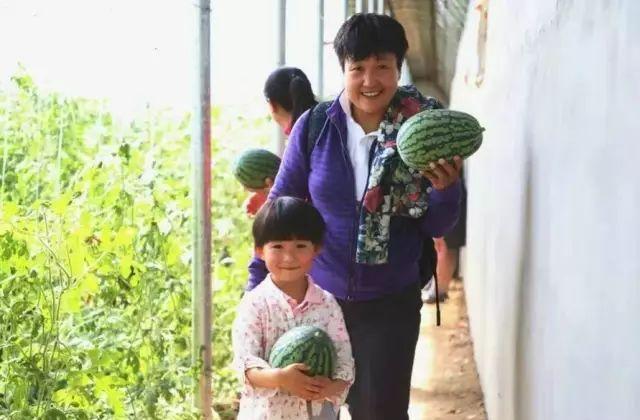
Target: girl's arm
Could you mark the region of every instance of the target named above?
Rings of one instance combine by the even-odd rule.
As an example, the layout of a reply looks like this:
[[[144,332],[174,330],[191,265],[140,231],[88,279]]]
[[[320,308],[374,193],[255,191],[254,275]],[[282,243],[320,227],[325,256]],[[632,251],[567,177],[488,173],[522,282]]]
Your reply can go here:
[[[320,380],[309,376],[305,373],[309,368],[303,364],[292,364],[282,369],[274,368],[263,369],[261,368],[252,368],[246,371],[246,377],[253,386],[258,387],[274,389],[283,389],[297,396],[306,400],[314,400],[319,398],[319,393],[322,389]]]
[[[242,394],[248,397],[273,397],[279,389],[284,389],[292,394],[308,400],[317,399],[321,386],[320,380],[307,376],[304,372],[309,368],[301,364],[294,364],[281,369],[271,368],[266,359],[264,332],[266,325],[261,315],[267,312],[260,299],[256,299],[255,292],[249,292],[243,298],[238,308],[238,312],[232,328],[232,339],[234,358],[233,365],[236,370],[243,385]]]
[[[263,387],[249,380],[248,372],[257,369],[270,369],[269,363],[265,360],[264,337],[263,333],[264,325],[261,315],[261,309],[259,301],[255,297],[253,293],[249,292],[241,300],[232,328],[233,366],[237,373],[242,385],[242,395],[248,397],[273,397],[277,392],[277,387]]]

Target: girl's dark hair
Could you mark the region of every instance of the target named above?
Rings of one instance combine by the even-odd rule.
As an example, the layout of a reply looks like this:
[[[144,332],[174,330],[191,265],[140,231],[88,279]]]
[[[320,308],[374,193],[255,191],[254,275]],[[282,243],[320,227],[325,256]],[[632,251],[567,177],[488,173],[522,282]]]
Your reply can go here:
[[[269,242],[291,240],[309,240],[315,245],[322,245],[325,228],[325,223],[318,210],[306,201],[292,197],[279,197],[274,200],[267,201],[259,211],[254,221],[252,230],[255,247],[262,247]]]
[[[393,53],[396,57],[398,70],[400,71],[408,46],[404,29],[400,23],[390,16],[371,13],[359,13],[352,16],[342,24],[334,40],[334,48],[343,71],[346,58],[357,62],[370,56],[385,53]]]
[[[310,82],[304,72],[298,68],[292,67],[281,67],[272,72],[267,79],[264,86],[264,95],[267,100],[280,106],[292,114],[292,125],[296,122],[300,115],[313,106],[317,104]]]

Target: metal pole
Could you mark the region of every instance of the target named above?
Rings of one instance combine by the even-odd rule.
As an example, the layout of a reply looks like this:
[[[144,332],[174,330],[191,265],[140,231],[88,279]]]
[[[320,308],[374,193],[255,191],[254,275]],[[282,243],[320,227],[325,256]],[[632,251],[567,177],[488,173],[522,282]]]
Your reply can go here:
[[[343,0],[344,18],[345,21],[349,18],[351,14],[350,13],[349,0]]]
[[[281,67],[285,65],[286,59],[286,0],[278,0],[278,6],[276,10],[278,26],[277,29],[277,52],[276,63],[277,67]],[[284,152],[285,142],[285,138],[283,133],[280,128],[276,126],[274,130],[274,134],[275,152],[280,156],[282,156]]]
[[[316,94],[319,99],[323,98],[324,94],[324,25],[324,0],[318,0],[318,40],[317,38],[318,58],[317,90]]]
[[[286,0],[278,0],[277,17],[278,21],[277,40],[277,66],[279,67],[284,65],[286,61]]]
[[[385,8],[386,4],[385,0],[377,0],[377,7],[378,5],[377,13],[380,14],[385,14]]]
[[[367,11],[367,0],[356,0],[356,4],[355,8],[356,13],[366,13]]]
[[[211,210],[211,152],[210,71],[211,56],[210,51],[210,0],[199,0],[197,8],[197,59],[196,100],[194,107],[192,150],[192,168],[193,182],[192,189],[194,218],[192,240],[193,249],[192,268],[192,363],[199,368],[198,381],[194,388],[194,403],[205,419],[212,419],[211,362],[212,358],[211,341]]]
[[[368,10],[366,10],[370,13],[375,13],[377,9],[377,0],[368,0]]]

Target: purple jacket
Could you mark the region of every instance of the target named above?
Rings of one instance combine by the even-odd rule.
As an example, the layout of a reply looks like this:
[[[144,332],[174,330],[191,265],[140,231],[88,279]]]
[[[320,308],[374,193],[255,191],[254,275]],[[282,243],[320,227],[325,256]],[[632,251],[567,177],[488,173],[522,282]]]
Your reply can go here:
[[[399,291],[420,279],[418,264],[425,238],[441,236],[451,229],[457,220],[460,208],[461,186],[459,181],[445,190],[439,191],[433,189],[430,193],[430,205],[425,216],[421,218],[393,217],[390,226],[389,262],[385,264],[369,265],[355,263],[356,237],[358,225],[360,204],[355,198],[354,174],[346,143],[347,139],[346,116],[337,98],[327,111],[328,119],[309,158],[307,154],[307,141],[304,128],[309,118],[309,111],[302,115],[293,127],[280,169],[269,197],[292,196],[311,200],[324,218],[327,227],[322,252],[316,257],[310,274],[318,285],[342,300],[369,300]],[[264,261],[254,256],[249,266],[250,277],[247,288],[251,289],[264,279],[267,273]]]

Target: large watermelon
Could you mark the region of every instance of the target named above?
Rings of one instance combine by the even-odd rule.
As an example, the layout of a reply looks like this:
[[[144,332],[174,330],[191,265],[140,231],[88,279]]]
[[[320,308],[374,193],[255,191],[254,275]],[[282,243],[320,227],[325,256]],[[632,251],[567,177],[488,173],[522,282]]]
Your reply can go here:
[[[336,354],[334,344],[326,332],[319,328],[310,326],[299,326],[291,329],[281,336],[272,347],[269,358],[269,363],[272,368],[283,368],[294,363],[303,363],[309,367],[309,376],[323,376],[331,378],[334,372]]]
[[[443,109],[432,109],[423,111],[409,118],[401,127],[397,136],[397,148],[401,158],[408,167],[419,170],[429,169],[429,162],[436,162],[441,158],[450,161],[457,155],[465,159],[478,150],[481,145],[483,128],[474,117],[463,112]]]
[[[241,154],[236,160],[233,166],[233,171],[234,175],[243,186],[254,189],[260,189],[265,187],[265,179],[268,178],[274,179],[278,171],[281,160],[276,154],[264,149],[250,149]]]

